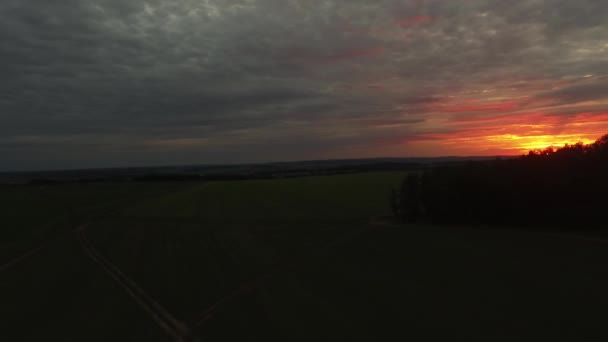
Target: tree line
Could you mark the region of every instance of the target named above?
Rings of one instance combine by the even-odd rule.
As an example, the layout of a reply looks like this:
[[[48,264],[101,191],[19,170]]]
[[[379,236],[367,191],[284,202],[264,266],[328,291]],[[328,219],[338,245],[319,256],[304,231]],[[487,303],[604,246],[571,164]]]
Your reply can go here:
[[[600,227],[608,216],[608,134],[591,144],[567,144],[563,147],[532,150],[526,155],[511,159],[458,163],[433,167],[423,171],[407,173],[399,189],[395,189],[391,195],[391,204],[394,213],[405,222],[427,221],[444,224],[492,224],[543,227],[541,226]]]

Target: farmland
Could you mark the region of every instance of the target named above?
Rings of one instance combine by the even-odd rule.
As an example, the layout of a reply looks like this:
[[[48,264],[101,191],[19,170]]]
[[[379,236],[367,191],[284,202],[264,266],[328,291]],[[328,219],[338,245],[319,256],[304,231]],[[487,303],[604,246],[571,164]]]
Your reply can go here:
[[[3,221],[0,265],[7,265],[0,273],[0,340],[20,341],[49,340],[74,341],[167,341],[184,340],[217,341],[248,340],[331,341],[457,338],[471,340],[595,340],[603,334],[604,309],[608,303],[607,251],[605,242],[510,230],[431,227],[423,224],[400,227],[378,219],[390,215],[388,193],[404,176],[399,172],[372,173],[265,180],[214,182],[140,182],[68,184],[0,187],[0,216]],[[8,265],[20,255],[26,257]]]

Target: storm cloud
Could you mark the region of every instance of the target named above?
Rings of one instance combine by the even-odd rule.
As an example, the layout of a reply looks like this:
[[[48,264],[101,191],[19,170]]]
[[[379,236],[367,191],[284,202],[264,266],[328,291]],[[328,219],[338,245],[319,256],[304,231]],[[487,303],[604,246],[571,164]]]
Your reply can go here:
[[[588,138],[608,129],[603,120],[608,103],[606,90],[608,69],[608,3],[604,1],[538,0],[507,1],[501,0],[385,0],[381,1],[345,0],[104,0],[3,0],[0,9],[0,170],[186,163],[217,163],[327,158],[501,153],[501,146],[480,146],[483,129],[493,135],[532,135],[521,127],[531,118],[548,126],[536,135],[559,134]],[[454,142],[474,142],[478,143],[454,148]]]

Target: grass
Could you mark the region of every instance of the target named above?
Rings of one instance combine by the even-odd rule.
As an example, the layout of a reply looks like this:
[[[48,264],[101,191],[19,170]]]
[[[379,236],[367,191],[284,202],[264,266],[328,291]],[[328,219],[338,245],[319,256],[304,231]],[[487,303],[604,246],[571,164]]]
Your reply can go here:
[[[185,184],[173,183],[156,184],[134,183],[85,183],[83,184],[69,184],[34,186],[0,186],[0,216],[2,220],[2,228],[0,228],[0,263],[13,257],[79,225],[124,207],[135,201],[162,195],[182,188]]]
[[[259,340],[270,341],[309,341],[430,340],[447,339],[489,341],[531,340],[595,341],[605,339],[603,308],[608,304],[608,278],[604,269],[608,256],[605,245],[518,231],[411,226],[400,229],[369,229],[368,218],[388,214],[388,190],[401,182],[401,173],[371,173],[365,174],[231,182],[116,184],[48,189],[27,189],[18,205],[27,209],[27,197],[41,217],[60,217],[69,202],[112,209],[112,215],[95,216],[83,209],[78,217],[92,221],[87,233],[97,249],[179,319],[192,324],[200,313],[248,283],[252,289],[222,303],[203,324],[194,329],[203,341]],[[0,331],[0,339],[15,340],[59,339],[67,341],[167,340],[160,329],[108,278],[82,254],[75,239],[64,239],[35,257],[0,275],[0,302],[4,304],[0,321],[12,328]],[[57,211],[49,210],[37,194],[44,193],[57,202]],[[9,220],[27,216],[27,210],[19,208]],[[327,244],[340,238],[341,244]],[[32,222],[26,229],[36,229]]]
[[[366,226],[370,216],[387,214],[387,193],[392,186],[400,181],[400,173],[369,174],[315,177],[287,179],[203,183],[163,197],[154,198],[127,208],[111,218],[97,222],[89,231],[100,250],[114,260],[157,298],[184,320],[190,319],[214,302],[238,288],[240,284],[261,274],[283,260],[298,257],[351,230]],[[175,290],[191,289],[183,301],[175,297]]]
[[[161,199],[155,203],[148,203],[126,210],[124,214],[142,217],[183,217],[198,218],[206,222],[214,221],[229,222],[300,222],[326,220],[340,221],[349,220],[367,220],[370,215],[388,214],[388,194],[391,188],[399,183],[403,174],[395,172],[311,177],[270,180],[261,180],[207,183]]]

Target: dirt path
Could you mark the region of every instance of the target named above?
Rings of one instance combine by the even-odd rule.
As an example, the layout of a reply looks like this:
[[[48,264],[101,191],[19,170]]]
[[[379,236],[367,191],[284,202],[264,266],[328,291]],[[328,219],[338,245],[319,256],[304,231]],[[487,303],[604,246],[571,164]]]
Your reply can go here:
[[[102,268],[104,272],[114,280],[159,326],[166,334],[172,337],[175,342],[187,342],[196,341],[187,325],[174,317],[163,307],[155,300],[147,294],[131,279],[127,276],[118,268],[98,252],[91,244],[86,235],[86,231],[87,225],[82,225],[75,230],[78,237],[79,243],[89,258]]]

